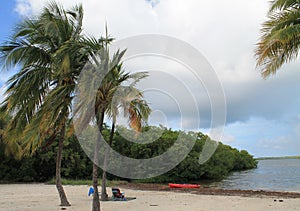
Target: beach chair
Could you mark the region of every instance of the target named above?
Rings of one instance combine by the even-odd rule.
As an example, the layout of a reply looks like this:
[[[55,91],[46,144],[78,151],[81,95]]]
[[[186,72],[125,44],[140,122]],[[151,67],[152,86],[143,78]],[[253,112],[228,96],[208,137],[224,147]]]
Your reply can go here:
[[[113,200],[117,201],[118,200],[125,201],[126,199],[124,193],[124,191],[122,194],[119,188],[112,188],[112,196]]]
[[[89,188],[88,196],[95,194],[94,193],[94,188],[92,187]]]

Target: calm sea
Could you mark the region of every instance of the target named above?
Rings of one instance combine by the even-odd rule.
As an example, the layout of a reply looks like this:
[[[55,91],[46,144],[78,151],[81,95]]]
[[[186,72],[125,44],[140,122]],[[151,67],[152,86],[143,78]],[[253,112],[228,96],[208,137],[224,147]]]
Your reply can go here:
[[[300,192],[300,159],[276,159],[272,160],[260,160],[258,164],[258,168],[250,170],[240,172],[236,172],[232,174],[228,177],[220,182],[211,183],[210,187],[213,187],[227,189],[233,189],[256,190],[262,190],[285,191],[291,191]]]

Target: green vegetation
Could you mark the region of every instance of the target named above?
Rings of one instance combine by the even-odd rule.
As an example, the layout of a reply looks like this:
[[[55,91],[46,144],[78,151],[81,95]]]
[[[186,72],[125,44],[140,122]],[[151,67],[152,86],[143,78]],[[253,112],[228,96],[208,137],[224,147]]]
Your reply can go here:
[[[205,179],[216,180],[222,179],[232,171],[238,171],[257,167],[257,161],[244,150],[240,151],[229,146],[220,143],[214,155],[207,162],[202,165],[198,164],[199,155],[205,142],[208,137],[200,133],[188,132],[198,137],[192,150],[183,161],[172,170],[160,176],[146,180],[140,180],[140,182],[166,183],[169,182],[186,182],[197,181]],[[58,142],[54,142],[47,148],[41,148],[35,152],[33,156],[29,156],[25,157],[20,160],[16,160],[11,156],[5,156],[5,143],[1,138],[0,147],[0,180],[8,182],[46,182],[55,177],[55,161],[57,146]],[[113,139],[112,147],[120,153],[127,156],[135,158],[146,158],[158,155],[166,151],[176,141],[179,131],[156,127],[147,126],[142,128],[145,130],[154,129],[151,131],[163,130],[162,135],[154,142],[147,144],[139,144],[128,141],[119,134],[118,130],[122,130],[122,134],[126,133],[130,134],[134,131],[123,128],[118,128]],[[90,181],[92,175],[92,168],[93,164],[83,151],[75,136],[72,136],[64,142],[64,150],[62,156],[62,177],[68,179],[76,180],[80,185],[83,179]],[[105,126],[103,132],[105,140],[109,140],[110,129]],[[107,175],[109,180],[127,180],[110,174]],[[83,182],[83,184],[92,184],[87,182]],[[72,181],[71,184],[77,184]]]
[[[188,182],[201,180],[203,179],[218,180],[223,178],[233,171],[237,171],[255,168],[257,165],[257,161],[244,150],[239,151],[227,145],[220,143],[217,148],[213,156],[207,162],[202,165],[199,164],[199,156],[202,151],[205,141],[212,141],[209,137],[200,133],[189,132],[184,134],[188,137],[189,136],[197,137],[194,147],[182,162],[169,172],[157,177],[140,181],[157,183],[174,182]],[[184,133],[181,131],[174,131],[170,129],[151,127],[145,127],[144,130],[155,131],[155,133],[162,134],[157,140],[149,144],[142,145],[135,143],[128,142],[122,137],[117,134],[115,139],[117,144],[113,146],[115,150],[124,155],[135,158],[148,158],[156,156],[166,151],[169,147],[173,145],[180,133]],[[129,131],[123,128],[122,135],[128,133]],[[178,146],[178,151],[180,151],[184,146]],[[177,154],[172,155],[177,157]],[[131,137],[126,135],[124,136]]]
[[[62,184],[65,185],[86,185],[90,186],[94,183],[93,182],[92,180],[88,180],[78,179],[79,180],[72,179],[68,179],[62,178]],[[115,180],[106,180],[107,185],[111,187],[116,186],[123,184],[127,184],[128,183],[127,181]],[[45,183],[47,184],[55,184],[55,180],[54,178],[47,182]],[[100,184],[103,182],[99,179],[98,182]]]

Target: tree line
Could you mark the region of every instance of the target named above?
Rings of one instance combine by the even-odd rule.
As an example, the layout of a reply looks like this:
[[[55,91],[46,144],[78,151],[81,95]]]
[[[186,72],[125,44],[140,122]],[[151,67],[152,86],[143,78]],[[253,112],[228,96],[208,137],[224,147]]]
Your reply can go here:
[[[184,183],[203,180],[218,180],[227,176],[230,172],[256,168],[257,162],[246,150],[238,150],[227,145],[220,143],[212,157],[205,163],[201,165],[198,161],[205,142],[209,137],[199,132],[187,132],[191,135],[198,136],[191,151],[182,162],[173,169],[160,176],[149,179],[139,180],[139,182],[149,182],[158,183],[179,182]],[[55,175],[55,159],[58,142],[54,142],[46,148],[41,148],[35,152],[33,156],[24,157],[20,160],[16,160],[13,156],[5,156],[5,143],[1,139],[0,146],[0,180],[4,182],[45,182],[51,180]],[[122,136],[117,129],[112,144],[113,149],[125,156],[136,158],[148,158],[156,156],[165,152],[169,147],[173,145],[181,131],[177,131],[153,126],[147,126],[142,128],[145,130],[154,131],[163,130],[162,134],[158,139],[151,143],[147,144],[140,144],[131,142],[124,138],[124,133],[132,133],[132,130],[125,128],[120,128]],[[91,180],[93,164],[82,149],[75,135],[73,135],[64,141],[64,150],[62,154],[62,177],[69,179],[82,179]],[[111,129],[106,126],[103,131],[104,138],[108,143]],[[111,180],[131,180],[115,176],[108,173],[107,177]],[[98,170],[102,173],[101,169]]]

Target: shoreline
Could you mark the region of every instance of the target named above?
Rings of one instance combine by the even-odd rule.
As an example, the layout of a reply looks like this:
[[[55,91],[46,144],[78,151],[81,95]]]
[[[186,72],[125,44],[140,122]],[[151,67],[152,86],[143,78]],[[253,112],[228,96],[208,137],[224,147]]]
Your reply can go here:
[[[134,190],[155,191],[167,191],[178,192],[195,194],[202,195],[209,195],[230,196],[255,197],[272,197],[293,198],[300,198],[300,192],[277,191],[261,190],[242,190],[236,189],[238,190],[225,189],[211,188],[203,187],[190,189],[180,188],[171,188],[167,185],[158,184],[144,183],[130,183],[126,184],[122,184],[118,187],[125,188]]]

